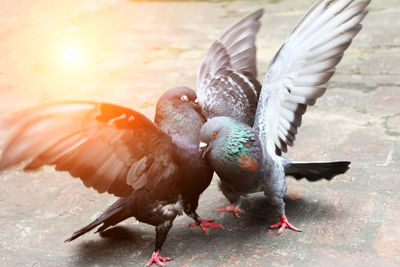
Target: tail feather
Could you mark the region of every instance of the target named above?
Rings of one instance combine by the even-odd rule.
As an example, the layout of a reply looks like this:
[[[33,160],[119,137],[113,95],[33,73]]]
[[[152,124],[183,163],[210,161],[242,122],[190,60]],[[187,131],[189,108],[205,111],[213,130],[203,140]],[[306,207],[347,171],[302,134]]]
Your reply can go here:
[[[84,234],[90,231],[99,225],[103,223],[103,225],[95,232],[102,232],[110,226],[115,225],[120,222],[130,217],[130,213],[126,211],[126,203],[127,205],[126,199],[121,198],[112,205],[102,214],[95,220],[86,226],[79,230],[73,233],[73,235],[64,242],[70,242]]]
[[[285,169],[285,174],[293,177],[298,180],[305,178],[309,181],[314,182],[312,181],[317,181],[323,179],[330,180],[336,175],[345,173],[349,168],[350,162],[346,161],[339,161],[335,162],[326,162],[304,163],[293,163]]]

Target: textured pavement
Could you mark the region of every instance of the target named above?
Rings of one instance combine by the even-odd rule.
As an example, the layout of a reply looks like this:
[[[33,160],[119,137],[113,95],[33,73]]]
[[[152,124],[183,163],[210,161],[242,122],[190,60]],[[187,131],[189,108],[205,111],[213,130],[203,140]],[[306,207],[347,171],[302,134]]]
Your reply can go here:
[[[213,218],[224,225],[224,230],[211,230],[208,236],[199,229],[188,228],[190,218],[182,216],[176,220],[161,253],[174,259],[169,266],[400,266],[400,28],[400,0],[374,0],[362,29],[340,64],[327,92],[305,115],[294,146],[286,156],[293,160],[352,160],[351,170],[329,182],[309,183],[288,178],[287,215],[292,223],[304,231],[298,234],[287,229],[281,237],[266,227],[278,220],[262,194],[251,195],[244,202],[245,213],[238,219],[229,214],[218,214],[212,211],[228,203],[217,188],[217,176],[201,198],[199,213],[203,218]],[[0,119],[4,120],[11,111],[45,102],[69,99],[81,99],[112,102],[137,109],[152,118],[157,99],[166,89],[180,85],[195,86],[197,66],[211,44],[229,25],[258,8],[266,8],[257,40],[259,79],[262,79],[269,61],[307,9],[313,4],[314,0],[224,1],[180,1],[176,2],[90,1],[9,1],[0,2]],[[19,167],[0,173],[0,266],[143,266],[151,255],[154,244],[154,228],[130,219],[106,233],[104,237],[90,233],[69,244],[62,243],[73,232],[90,222],[115,201],[115,197],[85,188],[80,181],[49,167],[36,172],[23,173]],[[60,63],[60,50],[68,42],[81,49],[82,59],[76,64]],[[9,132],[3,127],[0,132],[0,150]]]

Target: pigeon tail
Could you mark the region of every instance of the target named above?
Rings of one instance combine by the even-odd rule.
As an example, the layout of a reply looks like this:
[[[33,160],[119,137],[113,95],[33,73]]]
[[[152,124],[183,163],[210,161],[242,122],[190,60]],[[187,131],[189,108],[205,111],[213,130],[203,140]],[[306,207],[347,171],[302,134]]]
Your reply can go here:
[[[130,217],[130,215],[126,211],[126,206],[127,202],[126,199],[121,198],[112,205],[102,214],[95,220],[86,226],[79,230],[73,233],[73,235],[64,242],[70,242],[84,234],[90,231],[99,225],[103,223],[103,225],[95,232],[102,232],[109,227],[115,225],[120,222]]]
[[[285,170],[285,174],[293,177],[298,180],[305,178],[309,181],[314,182],[322,179],[331,180],[334,176],[345,173],[349,168],[350,162],[346,161],[339,161],[335,162],[326,162],[304,163],[291,163]]]

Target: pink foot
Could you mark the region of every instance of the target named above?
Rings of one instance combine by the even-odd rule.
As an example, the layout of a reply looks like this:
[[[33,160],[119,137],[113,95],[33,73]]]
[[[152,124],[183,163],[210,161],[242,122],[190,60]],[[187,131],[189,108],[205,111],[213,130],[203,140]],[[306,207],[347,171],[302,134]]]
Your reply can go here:
[[[284,232],[286,227],[287,227],[295,231],[300,232],[302,231],[300,230],[289,223],[289,222],[285,215],[281,215],[281,221],[275,224],[270,226],[271,230],[272,229],[280,227],[279,231],[278,229],[278,234],[280,234]]]
[[[192,223],[188,226],[193,227],[199,226],[203,231],[203,232],[207,233],[209,232],[209,228],[219,229],[223,229],[223,226],[220,224],[214,224],[214,221],[216,220],[206,220],[199,217],[198,218],[201,222],[200,224],[194,223]]]
[[[159,249],[158,251],[153,252],[152,256],[148,263],[144,266],[148,267],[152,265],[154,263],[155,263],[159,266],[162,267],[166,266],[161,262],[169,261],[173,260],[172,259],[168,257],[163,257],[159,255],[159,251],[160,253]]]
[[[239,208],[236,208],[234,204],[229,205],[228,207],[216,209],[215,211],[218,212],[229,212],[233,214],[234,216],[239,217],[239,213],[243,213],[244,211]]]

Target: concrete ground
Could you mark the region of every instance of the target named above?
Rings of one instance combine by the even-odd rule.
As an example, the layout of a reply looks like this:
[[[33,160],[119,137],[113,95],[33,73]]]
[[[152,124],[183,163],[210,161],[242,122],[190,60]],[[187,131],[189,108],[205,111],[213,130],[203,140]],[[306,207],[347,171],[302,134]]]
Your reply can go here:
[[[218,214],[212,211],[228,203],[217,189],[217,176],[201,198],[199,213],[206,218],[215,218],[226,230],[212,230],[207,237],[200,229],[189,229],[190,218],[181,217],[176,220],[163,248],[163,254],[174,259],[169,266],[400,266],[400,60],[400,0],[374,0],[363,28],[340,64],[327,92],[305,115],[295,145],[286,156],[296,160],[352,160],[351,170],[329,182],[309,183],[288,178],[287,214],[291,222],[303,230],[300,234],[289,230],[280,236],[266,227],[277,220],[263,195],[251,195],[244,203],[245,214],[236,219],[231,214]],[[258,8],[266,8],[258,40],[259,80],[263,77],[270,59],[314,0],[290,0],[141,2],[108,0],[96,1],[9,0],[0,2],[0,116],[3,120],[12,111],[45,102],[68,99],[82,99],[111,102],[134,108],[152,117],[157,99],[168,88],[179,85],[195,86],[197,66],[210,45],[229,25]],[[131,219],[106,233],[104,237],[90,233],[69,244],[62,243],[71,233],[90,222],[115,200],[114,196],[97,194],[94,190],[85,188],[80,181],[49,167],[33,173],[23,173],[19,167],[0,173],[0,266],[144,266],[153,251],[154,228]],[[4,144],[9,129],[2,128],[0,144]],[[63,58],[65,51],[73,51],[72,57]]]

